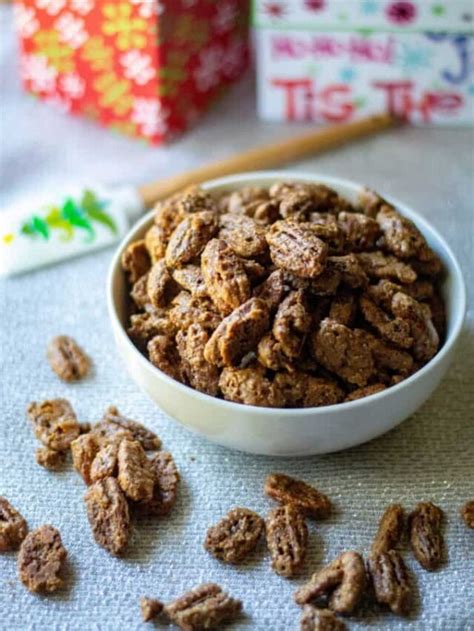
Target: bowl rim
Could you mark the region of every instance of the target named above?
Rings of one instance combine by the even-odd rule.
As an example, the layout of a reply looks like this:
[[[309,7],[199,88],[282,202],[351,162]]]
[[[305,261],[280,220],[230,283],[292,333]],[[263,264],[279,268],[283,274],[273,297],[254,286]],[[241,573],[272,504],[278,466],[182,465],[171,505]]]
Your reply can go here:
[[[382,391],[358,399],[325,406],[297,408],[279,408],[248,405],[225,400],[203,393],[172,378],[151,363],[132,342],[118,316],[114,291],[114,279],[116,274],[121,271],[121,256],[124,249],[131,241],[133,237],[149,223],[154,213],[153,209],[132,225],[117,247],[110,263],[106,281],[107,307],[114,331],[118,331],[121,339],[127,346],[146,371],[166,382],[184,395],[215,406],[243,413],[250,413],[265,416],[291,414],[292,418],[305,418],[311,416],[321,416],[338,412],[346,412],[399,393],[403,389],[409,387],[433,369],[452,350],[458,339],[463,327],[466,309],[466,290],[463,275],[459,264],[450,247],[435,227],[410,207],[392,196],[381,195],[416,224],[423,233],[431,233],[440,243],[443,249],[443,258],[448,262],[449,274],[459,288],[459,299],[454,310],[451,331],[436,355],[410,377]],[[364,185],[348,179],[303,171],[285,170],[243,172],[202,182],[200,186],[207,191],[234,185],[255,185],[264,180],[290,180],[305,181],[348,188],[356,192],[362,189]]]

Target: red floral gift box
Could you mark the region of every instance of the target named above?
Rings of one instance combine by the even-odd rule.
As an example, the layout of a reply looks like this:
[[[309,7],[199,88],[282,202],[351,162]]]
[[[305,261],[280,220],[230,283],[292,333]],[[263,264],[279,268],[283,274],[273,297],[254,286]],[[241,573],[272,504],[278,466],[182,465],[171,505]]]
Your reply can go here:
[[[246,67],[248,59],[248,0],[15,0],[15,21],[21,45],[21,76],[25,88],[41,99],[57,106],[63,111],[84,115],[112,129],[157,143],[185,129],[221,92],[223,88],[237,79]]]
[[[474,124],[474,0],[254,0],[253,20],[256,29],[259,111],[263,118],[331,122],[345,121],[387,110],[418,124],[442,124],[463,125]]]

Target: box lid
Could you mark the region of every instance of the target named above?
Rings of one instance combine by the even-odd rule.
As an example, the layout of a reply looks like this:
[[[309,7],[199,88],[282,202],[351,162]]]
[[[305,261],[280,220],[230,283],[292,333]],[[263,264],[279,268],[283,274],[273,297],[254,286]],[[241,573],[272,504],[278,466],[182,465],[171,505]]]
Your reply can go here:
[[[426,31],[439,32],[474,32],[474,3],[470,0],[314,0],[253,0],[253,23],[257,28],[286,29],[298,29],[322,31],[345,31],[422,32]]]

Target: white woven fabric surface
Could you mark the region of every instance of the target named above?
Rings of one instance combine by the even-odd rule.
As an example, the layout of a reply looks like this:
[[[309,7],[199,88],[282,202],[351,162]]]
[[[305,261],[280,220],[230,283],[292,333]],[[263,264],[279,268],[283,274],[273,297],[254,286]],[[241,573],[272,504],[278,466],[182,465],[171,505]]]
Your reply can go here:
[[[380,513],[390,501],[402,502],[408,509],[420,500],[432,499],[446,510],[448,562],[441,570],[430,574],[420,569],[407,552],[407,563],[416,575],[418,609],[407,622],[370,606],[348,622],[350,629],[406,629],[459,631],[473,629],[474,577],[474,533],[463,526],[457,514],[461,504],[474,494],[474,316],[471,305],[456,362],[434,396],[418,413],[384,437],[350,451],[317,458],[281,460],[245,455],[216,447],[192,435],[164,416],[138,389],[126,373],[116,351],[106,313],[104,285],[110,250],[0,283],[1,400],[0,405],[0,490],[26,517],[31,528],[50,522],[59,528],[69,553],[67,589],[46,598],[30,595],[16,579],[16,554],[0,554],[0,629],[122,630],[140,628],[138,600],[144,594],[170,599],[202,581],[217,581],[245,603],[245,615],[230,628],[261,631],[284,631],[298,628],[299,611],[292,601],[293,590],[318,567],[346,548],[367,552]],[[0,9],[1,144],[1,205],[37,188],[57,187],[58,181],[94,176],[106,182],[138,182],[184,169],[249,146],[294,133],[293,127],[259,123],[255,117],[251,82],[240,85],[202,121],[198,128],[167,149],[152,149],[96,128],[85,121],[67,118],[21,93],[15,73],[15,50],[8,8]],[[177,508],[168,520],[146,520],[137,524],[128,553],[118,561],[93,543],[82,503],[84,484],[72,470],[53,475],[34,464],[35,441],[24,414],[28,401],[59,396],[69,398],[81,420],[96,421],[109,403],[156,429],[177,460],[183,479]],[[303,168],[362,181],[382,192],[399,196],[431,220],[452,246],[464,270],[472,304],[473,274],[473,133],[469,130],[422,130],[404,128],[301,164]],[[261,493],[265,474],[278,469],[313,482],[333,498],[338,510],[329,521],[311,527],[311,547],[304,573],[299,580],[288,581],[272,574],[263,544],[247,563],[237,569],[218,564],[201,547],[206,528],[235,505],[248,506],[265,515],[271,504]],[[50,370],[44,358],[46,341],[60,331],[75,336],[94,360],[94,374],[80,385],[68,386],[60,383]]]

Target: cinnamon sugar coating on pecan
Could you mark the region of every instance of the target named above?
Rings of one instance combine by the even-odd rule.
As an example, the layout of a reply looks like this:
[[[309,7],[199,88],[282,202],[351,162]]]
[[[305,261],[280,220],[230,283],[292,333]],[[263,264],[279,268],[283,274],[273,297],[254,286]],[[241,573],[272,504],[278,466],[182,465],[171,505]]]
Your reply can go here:
[[[149,301],[154,308],[158,309],[167,305],[178,292],[179,290],[167,268],[164,260],[160,260],[153,265],[147,276],[146,290]]]
[[[465,503],[461,509],[460,512],[461,517],[468,528],[474,529],[474,500],[470,500]]]
[[[285,407],[318,407],[322,406],[333,405],[342,401],[344,397],[344,392],[334,381],[327,379],[313,376],[306,373],[294,370],[291,372],[278,372],[275,377],[273,383],[274,388],[283,399]]]
[[[219,386],[223,396],[227,400],[239,403],[263,407],[283,407],[284,403],[284,399],[281,393],[274,386],[272,381],[265,376],[265,369],[261,366],[251,366],[251,367],[239,369],[233,368],[224,368],[220,375]]]
[[[304,605],[303,612],[300,621],[300,631],[345,631],[346,626],[342,620],[338,619],[332,611],[328,609],[317,608],[311,605]]]
[[[375,248],[376,243],[381,233],[381,229],[378,222],[364,214],[352,212],[340,212],[337,218],[337,222],[344,235],[346,250],[354,252],[361,251],[367,251]]]
[[[397,551],[392,549],[369,557],[367,565],[373,588],[376,601],[382,604],[388,605],[392,612],[399,615],[407,615],[411,606],[413,595],[410,583],[408,572],[402,557]]]
[[[316,519],[325,518],[330,514],[332,506],[330,499],[323,493],[305,482],[280,473],[274,473],[267,476],[264,486],[265,493],[270,497],[283,504],[293,504],[298,507],[301,512],[306,515]]]
[[[399,504],[391,504],[384,512],[380,520],[377,532],[371,547],[371,554],[376,556],[379,554],[396,548],[401,541],[403,536],[406,524],[405,513],[403,507]]]
[[[89,373],[91,362],[85,353],[75,340],[69,336],[61,335],[52,339],[48,345],[47,352],[48,360],[52,369],[57,375],[61,379],[67,382],[77,381],[83,378]]]
[[[66,451],[58,451],[51,449],[48,447],[43,446],[36,449],[35,454],[35,459],[38,464],[46,469],[53,471],[59,470],[63,465],[66,459]]]
[[[285,577],[294,576],[302,566],[306,556],[308,533],[308,529],[303,514],[295,504],[286,504],[270,510],[266,522],[266,531],[267,545],[270,553],[272,569],[278,574]]]
[[[227,315],[249,299],[251,291],[248,277],[243,263],[226,243],[220,239],[212,239],[206,246],[201,258],[202,270],[208,294],[220,312]]]
[[[272,225],[266,234],[266,238],[269,245],[271,258],[276,266],[301,278],[315,278],[323,272],[329,247],[320,239],[314,233],[306,224],[299,224],[286,221],[279,221]]]
[[[33,425],[35,435],[45,446],[58,451],[64,451],[68,449],[70,445],[79,435],[79,425],[75,414],[69,402],[64,399],[56,399],[40,402],[32,402],[28,407],[27,413]]]
[[[6,498],[0,496],[0,552],[3,552],[16,549],[26,537],[28,531],[28,527],[26,521],[20,513],[12,505]]]
[[[160,334],[153,337],[147,344],[147,349],[151,363],[169,376],[178,381],[183,381],[183,371],[179,355],[176,347],[176,343],[174,337]]]
[[[210,239],[217,233],[218,227],[217,217],[213,212],[207,211],[203,211],[186,216],[175,229],[170,237],[165,254],[166,264],[169,268],[180,267],[195,260],[199,256]]]
[[[222,623],[232,620],[238,616],[242,608],[242,603],[228,595],[219,585],[210,583],[201,585],[188,592],[179,598],[165,605],[163,611],[168,618],[183,631],[196,631],[203,629],[219,628]]]
[[[343,401],[352,401],[360,399],[377,393],[382,391],[386,389],[386,385],[382,383],[378,383],[356,389],[350,392],[350,393]]]
[[[117,458],[118,474],[117,479],[121,488],[127,497],[135,501],[142,501],[146,502],[152,499],[155,480],[154,472],[142,446],[139,442],[125,438],[120,442],[117,453]]]
[[[189,264],[180,268],[174,269],[172,273],[174,281],[183,289],[189,292],[193,296],[199,298],[207,297],[207,291],[202,271],[198,265]]]
[[[439,566],[442,560],[442,554],[444,542],[441,530],[444,516],[443,511],[437,506],[431,502],[420,502],[409,516],[410,540],[411,547],[415,557],[422,567],[427,570],[434,570]]]
[[[248,555],[256,546],[264,531],[265,527],[264,521],[257,513],[245,508],[234,508],[214,526],[208,529],[204,545],[205,549],[217,558],[225,562],[235,564],[239,563],[245,559]]]
[[[296,603],[301,605],[306,604],[324,597],[328,600],[329,608],[338,613],[346,615],[352,613],[361,600],[366,586],[366,574],[364,562],[360,554],[352,551],[343,553],[328,565],[313,575],[308,583],[299,588],[295,593],[294,598]]]
[[[299,356],[304,342],[311,325],[311,317],[303,291],[292,291],[280,304],[274,319],[272,331],[275,338],[281,345],[283,351],[289,358],[295,358]]]
[[[218,368],[213,364],[209,363],[204,356],[204,349],[210,337],[209,331],[204,328],[200,323],[194,323],[185,331],[179,331],[176,337],[176,343],[179,355],[181,359],[183,374],[187,382],[195,389],[215,397],[218,392],[219,372]]]
[[[61,575],[67,555],[67,552],[63,545],[59,531],[51,525],[44,525],[30,532],[22,542],[18,556],[17,563],[19,577],[21,581],[28,590],[35,593],[51,593],[58,590],[64,583]]]
[[[217,366],[238,366],[243,357],[256,346],[269,327],[269,310],[263,301],[257,298],[251,298],[226,317],[212,334],[204,349],[204,357],[208,362]]]
[[[219,234],[219,238],[225,241],[236,254],[244,258],[253,257],[257,257],[265,253],[267,249],[267,244],[265,238],[265,229],[249,217],[242,215],[229,214],[220,215],[219,222],[220,227]]]
[[[128,245],[124,252],[123,252],[121,261],[123,269],[127,272],[131,283],[135,283],[139,278],[148,272],[151,266],[150,256],[146,247],[144,240],[139,240]]]
[[[171,453],[162,451],[153,454],[150,460],[150,464],[154,477],[154,482],[153,493],[151,499],[139,502],[138,507],[143,511],[149,514],[162,516],[166,516],[172,511],[177,499],[177,495],[180,479],[180,475],[173,457]]]
[[[97,481],[89,487],[84,497],[88,518],[94,538],[98,544],[114,555],[120,554],[128,544],[131,532],[130,516],[127,500],[116,479],[111,477]]]

